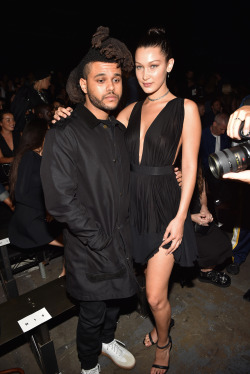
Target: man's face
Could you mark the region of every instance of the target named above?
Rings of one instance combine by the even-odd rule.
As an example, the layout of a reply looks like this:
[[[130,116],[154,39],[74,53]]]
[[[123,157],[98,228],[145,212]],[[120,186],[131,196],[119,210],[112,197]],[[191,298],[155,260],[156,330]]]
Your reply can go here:
[[[87,79],[80,78],[80,85],[82,90],[85,94],[86,98],[85,106],[95,114],[97,118],[100,118],[101,112],[109,112],[117,108],[122,94],[122,79],[121,68],[117,66],[117,63],[95,62],[91,62],[88,71]]]
[[[213,127],[212,131],[214,135],[221,135],[225,133],[227,128],[227,124],[223,121],[219,122],[220,123],[215,122],[213,123]]]
[[[217,113],[221,112],[222,107],[220,101],[215,101],[212,106],[212,108],[213,112],[217,114]]]

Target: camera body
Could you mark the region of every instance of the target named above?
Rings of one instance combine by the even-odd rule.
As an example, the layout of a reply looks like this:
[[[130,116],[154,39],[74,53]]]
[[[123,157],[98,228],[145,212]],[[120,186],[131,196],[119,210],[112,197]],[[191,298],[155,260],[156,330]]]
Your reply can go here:
[[[239,134],[243,141],[238,145],[234,147],[225,149],[214,153],[209,155],[208,161],[209,163],[209,167],[214,177],[218,178],[216,179],[222,178],[223,175],[230,172],[239,172],[247,169],[250,165],[250,138],[249,133],[246,137],[242,132],[244,125],[244,121],[240,125]]]

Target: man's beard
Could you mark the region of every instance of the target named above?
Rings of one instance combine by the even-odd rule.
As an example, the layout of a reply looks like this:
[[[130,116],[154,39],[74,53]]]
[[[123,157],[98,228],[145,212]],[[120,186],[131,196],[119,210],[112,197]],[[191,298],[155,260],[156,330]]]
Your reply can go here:
[[[106,105],[103,103],[103,99],[101,100],[100,100],[89,92],[87,94],[90,101],[92,105],[101,110],[107,111],[111,111],[116,109],[118,105],[119,101],[119,96],[115,94],[114,94],[118,99],[116,103],[111,103],[110,105]]]

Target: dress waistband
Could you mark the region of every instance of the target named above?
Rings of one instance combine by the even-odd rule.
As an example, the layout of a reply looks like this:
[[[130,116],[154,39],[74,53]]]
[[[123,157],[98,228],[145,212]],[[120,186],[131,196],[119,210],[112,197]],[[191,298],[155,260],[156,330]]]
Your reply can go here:
[[[171,165],[160,167],[156,167],[141,165],[130,164],[130,171],[134,172],[138,174],[151,175],[169,175],[173,173],[173,166]]]

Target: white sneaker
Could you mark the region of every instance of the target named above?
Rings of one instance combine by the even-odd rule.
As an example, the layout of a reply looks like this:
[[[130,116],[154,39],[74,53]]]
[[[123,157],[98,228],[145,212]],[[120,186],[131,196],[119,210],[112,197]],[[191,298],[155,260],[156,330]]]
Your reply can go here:
[[[89,370],[85,370],[83,369],[81,370],[81,374],[99,374],[101,371],[99,363],[98,365],[97,363],[96,367]]]
[[[133,355],[126,349],[123,347],[125,347],[124,343],[121,342],[115,339],[113,341],[107,344],[103,343],[102,344],[102,354],[103,354],[111,359],[115,364],[121,368],[126,369],[132,369],[135,365],[135,359]]]

